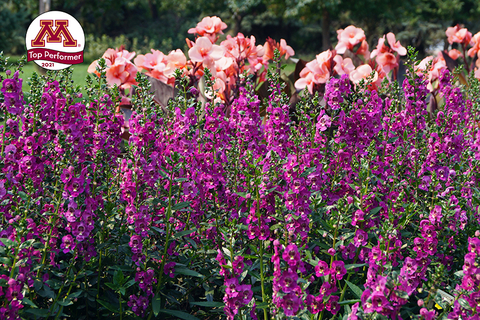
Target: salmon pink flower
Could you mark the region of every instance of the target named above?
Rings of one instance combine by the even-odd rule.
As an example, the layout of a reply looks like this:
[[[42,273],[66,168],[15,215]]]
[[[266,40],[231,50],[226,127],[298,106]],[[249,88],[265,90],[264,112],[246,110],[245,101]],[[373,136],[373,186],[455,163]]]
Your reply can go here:
[[[356,55],[360,55],[364,57],[364,60],[367,60],[370,55],[369,46],[366,40],[363,40],[360,45],[356,52],[355,53]]]
[[[377,71],[374,71],[368,64],[364,64],[364,65],[359,66],[349,74],[350,78],[350,79],[353,83],[358,84],[362,79],[365,80],[371,80],[372,83],[375,83],[378,79],[378,75]],[[373,77],[371,77],[371,76],[373,72]]]
[[[331,63],[333,55],[331,51],[329,50],[327,50],[321,53],[316,56],[316,60],[319,66],[323,67],[324,66],[328,69],[330,70],[331,66]]]
[[[165,60],[165,55],[161,51],[152,49],[152,53],[148,53],[144,55],[139,55],[135,58],[134,62],[139,70],[146,70],[148,75],[152,77],[160,80],[166,83],[166,78],[163,73],[165,69],[166,65]]]
[[[134,62],[139,70],[145,70],[147,75],[168,84],[174,84],[174,71],[177,69],[185,69],[187,61],[184,53],[179,49],[173,50],[167,55],[158,50],[151,49],[152,53],[148,53],[144,55],[139,55],[135,58]]]
[[[300,75],[302,78],[302,74],[306,72],[312,72],[313,76],[314,82],[318,84],[323,84],[327,82],[330,77],[330,73],[328,68],[326,64],[318,64],[318,60],[314,60],[308,63],[307,62],[306,68],[303,69]]]
[[[289,57],[294,55],[295,53],[292,47],[287,45],[286,40],[281,38],[279,47],[280,55],[282,56],[284,55],[286,60],[287,59],[290,58]]]
[[[101,58],[104,58],[107,66],[106,73],[107,79],[107,83],[112,86],[116,83],[119,87],[127,89],[136,84],[135,77],[137,72],[137,68],[130,60],[135,56],[135,52],[129,52],[122,48],[118,49],[114,49],[108,48]],[[99,77],[99,73],[95,70],[98,65],[98,61],[96,60],[90,65],[87,71],[90,73],[95,73]]]
[[[115,84],[120,87],[127,89],[136,84],[135,77],[136,77],[137,69],[133,63],[123,57],[115,58],[115,62],[107,68],[106,73],[106,77],[107,83],[111,86]]]
[[[315,75],[311,72],[307,72],[295,82],[295,87],[297,90],[301,90],[307,87],[309,92],[312,94],[313,94],[313,89],[315,85],[314,76]]]
[[[219,17],[215,16],[210,17],[206,16],[200,21],[195,28],[188,29],[188,33],[193,34],[197,34],[203,37],[204,36],[208,38],[212,42],[210,43],[215,43],[218,37],[218,34],[223,34],[223,30],[227,28],[227,26]]]
[[[398,67],[398,57],[394,55],[395,51],[398,55],[406,55],[406,49],[401,45],[399,41],[396,41],[394,34],[391,32],[379,39],[376,49],[374,49],[370,55],[370,59],[376,57],[376,62],[381,66],[385,73],[387,73],[393,69]],[[385,37],[387,37],[389,47],[385,43]]]
[[[264,45],[265,52],[264,55],[264,61],[266,61],[270,60],[274,58],[274,49],[278,49],[280,53],[280,57],[281,56],[285,55],[285,59],[287,59],[295,54],[294,49],[293,51],[292,47],[288,46],[285,40],[283,39],[280,40],[280,43],[277,43],[274,39],[268,38]]]
[[[398,67],[398,63],[397,59],[392,53],[388,52],[384,53],[382,53],[376,56],[376,62],[382,67],[386,74],[387,73],[397,67]]]
[[[130,60],[135,56],[135,52],[130,52],[122,48],[116,49],[109,48],[102,56],[105,60],[107,67],[106,73],[107,79],[107,83],[112,86],[115,84],[122,88],[128,89],[133,85],[137,84],[135,80],[137,68]],[[88,73],[94,73],[98,76],[101,76],[96,69],[98,65],[98,60],[93,61],[87,69]]]
[[[454,60],[458,59],[459,56],[461,56],[461,52],[459,50],[455,49],[451,49],[448,53],[449,57],[453,59]]]
[[[477,32],[472,38],[471,43],[473,47],[468,50],[468,55],[473,58],[476,55],[474,54],[479,54],[480,50],[480,32]],[[477,63],[478,61],[479,63],[480,59],[477,59]]]
[[[204,67],[209,68],[213,73],[216,71],[215,66],[215,61],[220,60],[224,56],[225,52],[225,48],[221,47],[222,46],[212,44],[206,36],[198,38],[193,47],[189,49],[188,53],[191,60],[195,62],[202,62]]]
[[[447,28],[446,33],[447,38],[448,36],[448,42],[451,44],[455,43],[459,43],[465,45],[471,44],[470,43],[472,39],[472,33],[467,30],[466,28],[462,28],[461,29],[459,25],[454,26],[456,27],[451,27]]]
[[[396,39],[395,35],[391,32],[387,34],[387,39],[390,47],[393,51],[398,53],[401,56],[403,56],[407,54],[407,52],[406,48],[401,45],[400,42],[401,41],[396,41]]]
[[[166,66],[164,73],[168,78],[173,77],[174,73],[176,69],[183,69],[186,67],[187,61],[186,57],[182,50],[178,49],[177,50],[173,50],[167,55],[165,60],[167,65]]]
[[[383,37],[378,40],[378,42],[377,46],[371,53],[370,58],[374,58],[375,57],[379,54],[389,52],[389,48],[385,45],[385,34]]]
[[[347,49],[352,50],[355,45],[362,43],[366,38],[363,30],[352,25],[351,25],[346,28],[337,30],[337,37],[339,41],[335,48],[338,54],[344,54]]]
[[[329,49],[317,55],[315,60],[308,62],[305,67],[300,73],[300,78],[295,82],[295,86],[299,91],[307,87],[310,93],[313,94],[313,87],[317,84],[323,84],[327,82],[330,77],[331,73],[330,73],[332,57],[332,53]]]
[[[221,42],[221,46],[225,48],[226,52],[225,56],[239,62],[243,60],[247,59],[251,65],[257,64],[259,58],[263,57],[265,51],[261,45],[256,46],[256,40],[254,36],[249,37],[251,38],[245,37],[242,33],[238,33],[234,38],[227,34],[227,39]]]
[[[341,56],[340,55],[336,55],[333,59],[335,63],[334,69],[337,73],[338,75],[349,74],[353,69],[354,71],[355,67],[351,59],[349,58],[345,58],[345,59]]]

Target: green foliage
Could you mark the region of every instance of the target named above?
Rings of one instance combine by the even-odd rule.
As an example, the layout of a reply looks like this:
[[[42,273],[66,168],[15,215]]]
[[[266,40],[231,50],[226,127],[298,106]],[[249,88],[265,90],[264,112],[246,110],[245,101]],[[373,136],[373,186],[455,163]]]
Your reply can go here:
[[[23,49],[25,40],[25,32],[28,25],[30,23],[31,13],[28,6],[23,1],[13,0],[0,1],[0,50],[10,53],[21,53]]]

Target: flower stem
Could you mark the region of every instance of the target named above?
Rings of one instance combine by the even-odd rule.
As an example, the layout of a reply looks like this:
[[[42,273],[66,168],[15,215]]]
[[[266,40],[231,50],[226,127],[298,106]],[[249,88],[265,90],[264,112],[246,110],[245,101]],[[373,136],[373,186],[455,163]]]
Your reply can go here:
[[[266,302],[266,298],[264,284],[264,274],[263,257],[264,249],[263,245],[263,241],[260,240],[260,270],[261,284],[262,298],[262,302],[264,303]],[[267,311],[265,307],[264,310],[264,320],[267,320]]]

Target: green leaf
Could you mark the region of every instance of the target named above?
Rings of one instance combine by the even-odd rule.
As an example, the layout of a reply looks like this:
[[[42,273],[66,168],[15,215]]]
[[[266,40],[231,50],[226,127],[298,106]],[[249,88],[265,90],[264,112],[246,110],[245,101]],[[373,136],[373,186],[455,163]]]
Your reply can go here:
[[[134,284],[136,283],[135,279],[133,279],[129,281],[122,287],[126,289],[128,288]]]
[[[0,241],[7,247],[12,247],[16,245],[17,244],[13,241],[7,238],[0,238]]]
[[[192,233],[197,230],[195,229],[193,230],[185,230],[177,233],[172,237],[175,238],[179,238]]]
[[[124,276],[122,271],[120,270],[115,270],[113,278],[114,284],[119,285],[123,284],[124,280]]]
[[[346,280],[345,281],[346,283],[355,295],[359,298],[361,298],[363,291],[361,288],[354,284]]]
[[[356,268],[365,266],[366,264],[364,263],[362,264],[351,264],[345,265],[345,269],[348,270]]]
[[[38,308],[35,303],[34,303],[30,300],[29,299],[24,297],[22,300],[22,303],[27,304],[33,307],[34,308]]]
[[[97,300],[98,304],[99,303],[104,307],[110,311],[114,313],[117,313],[119,309],[108,302],[98,299]]]
[[[35,241],[35,239],[31,239],[29,240],[28,240],[22,243],[21,244],[19,248],[20,249],[28,248],[32,246],[32,245]]]
[[[382,208],[383,207],[378,206],[380,207],[373,208],[375,209],[370,210],[370,214],[374,215],[378,213]]]
[[[10,259],[6,257],[0,257],[0,264],[10,265],[12,263],[11,259]]]
[[[465,299],[461,298],[459,299],[458,300],[458,301],[462,308],[469,310],[471,309],[471,306],[470,305]]]
[[[201,274],[195,271],[191,270],[187,268],[175,268],[175,274],[179,274],[196,277],[202,278],[205,277]]]
[[[243,198],[246,198],[247,200],[247,194],[249,193],[245,192],[235,192],[235,193]]]
[[[74,299],[80,296],[83,292],[84,291],[79,291],[69,294],[68,298],[70,299]]]
[[[178,210],[188,207],[190,204],[190,202],[181,202],[176,204],[171,208],[174,210]]]
[[[34,282],[34,287],[35,291],[39,291],[42,288],[43,284],[41,280],[37,279]]]
[[[200,319],[194,316],[184,312],[175,310],[167,310],[163,309],[159,312],[171,315],[181,319],[188,320],[200,320]]]
[[[114,284],[109,282],[107,283],[105,283],[105,285],[115,291],[118,289],[119,285],[118,284]]]
[[[53,290],[49,287],[45,285],[39,294],[43,297],[54,298],[55,296],[55,294]]]
[[[265,195],[267,195],[274,191],[274,190],[278,188],[276,187],[278,186],[274,187],[270,189],[268,189],[265,193]]]
[[[202,301],[198,302],[190,302],[190,304],[195,305],[206,307],[224,307],[225,305],[225,304],[221,302],[209,301]]]
[[[358,302],[362,302],[361,301],[360,299],[357,299],[353,300],[345,300],[340,302],[339,305],[347,305],[354,304]]]
[[[73,304],[72,300],[67,300],[63,301],[57,301],[58,304],[62,306],[66,306],[71,305]]]
[[[152,306],[153,312],[156,318],[158,314],[159,314],[161,306],[161,302],[160,298],[158,294],[156,294],[152,299]]]
[[[409,298],[409,294],[408,296],[407,292],[401,290],[397,290],[396,292],[396,296],[402,299],[406,299],[408,300]]]
[[[22,191],[19,191],[18,194],[22,200],[27,201],[27,197],[28,198],[26,193]]]
[[[48,309],[29,309],[25,311],[27,312],[40,317],[46,317],[48,315],[49,311]]]
[[[256,305],[257,310],[258,309],[265,309],[269,307],[269,306],[268,302],[263,302]]]
[[[160,235],[164,235],[165,234],[165,230],[161,229],[157,227],[153,227],[152,225],[151,229],[155,231],[156,233]]]

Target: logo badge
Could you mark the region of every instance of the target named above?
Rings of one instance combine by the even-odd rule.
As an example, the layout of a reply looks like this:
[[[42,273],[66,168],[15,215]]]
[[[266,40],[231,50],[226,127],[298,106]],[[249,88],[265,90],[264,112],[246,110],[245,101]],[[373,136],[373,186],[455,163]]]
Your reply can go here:
[[[85,45],[85,36],[82,28],[79,22],[72,16],[64,12],[58,11],[49,11],[38,16],[30,25],[27,31],[26,37],[27,57],[27,61],[33,61],[41,67],[50,70],[61,70],[75,64],[83,63],[83,52]]]

